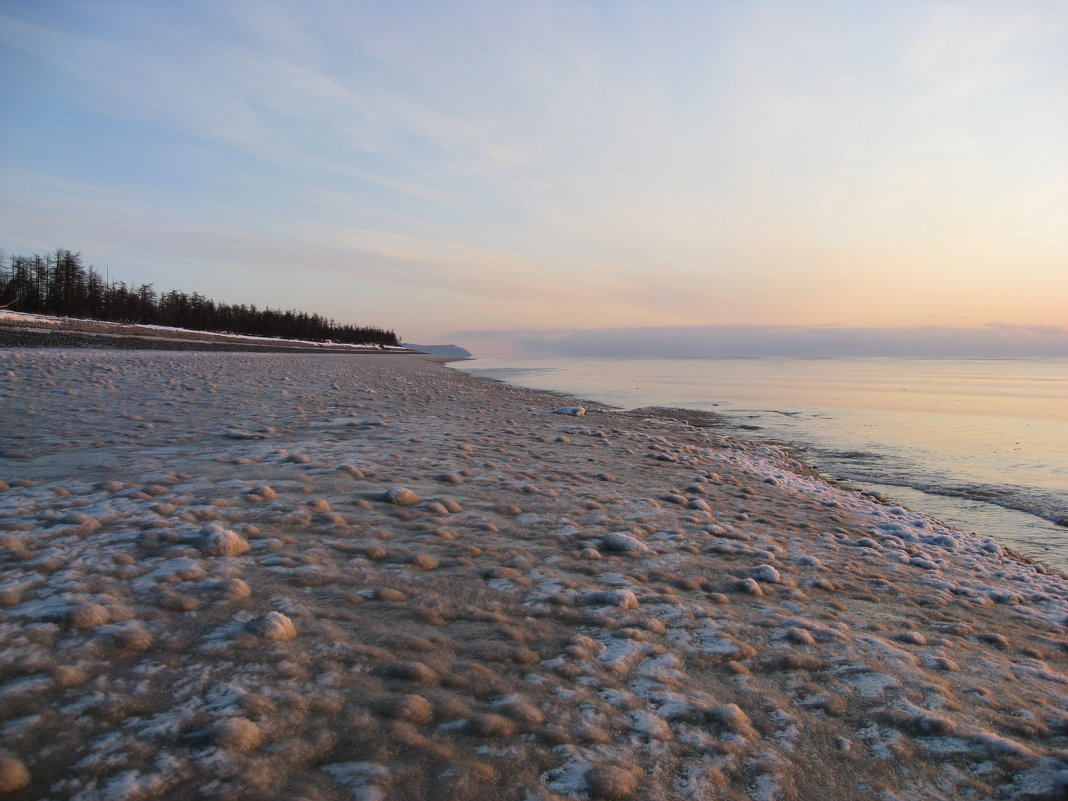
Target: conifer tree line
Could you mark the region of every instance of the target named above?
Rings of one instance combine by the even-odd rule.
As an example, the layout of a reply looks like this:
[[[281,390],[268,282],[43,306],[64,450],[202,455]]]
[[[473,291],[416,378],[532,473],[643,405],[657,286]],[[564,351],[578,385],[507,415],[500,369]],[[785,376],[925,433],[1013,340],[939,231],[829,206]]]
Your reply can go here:
[[[189,294],[173,290],[157,294],[152,284],[129,285],[121,281],[109,281],[91,266],[85,267],[80,253],[58,249],[45,255],[12,256],[5,262],[0,256],[0,306],[9,310],[123,323],[164,325],[202,331],[357,344],[398,345],[399,341],[394,332],[373,327],[342,325],[316,314],[287,310],[259,309],[254,305],[218,303],[197,293]]]

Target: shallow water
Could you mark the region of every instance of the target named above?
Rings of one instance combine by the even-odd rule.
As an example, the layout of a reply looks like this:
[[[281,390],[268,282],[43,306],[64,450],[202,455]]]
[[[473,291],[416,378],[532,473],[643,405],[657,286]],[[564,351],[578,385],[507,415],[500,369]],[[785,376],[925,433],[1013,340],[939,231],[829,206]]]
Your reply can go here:
[[[789,442],[801,447],[803,459],[830,476],[876,488],[897,501],[929,513],[957,527],[993,537],[1034,558],[1068,570],[1068,529],[1055,521],[1068,521],[1068,359],[911,359],[873,358],[810,359],[766,358],[740,359],[576,359],[476,360],[454,363],[456,369],[529,388],[553,390],[623,408],[669,406],[715,411],[750,436]]]

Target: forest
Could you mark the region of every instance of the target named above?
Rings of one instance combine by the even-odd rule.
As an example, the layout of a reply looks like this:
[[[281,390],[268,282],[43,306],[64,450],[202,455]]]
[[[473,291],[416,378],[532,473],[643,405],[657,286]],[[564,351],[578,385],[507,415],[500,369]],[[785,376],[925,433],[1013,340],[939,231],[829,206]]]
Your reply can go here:
[[[80,254],[66,249],[58,249],[45,255],[0,257],[0,309],[131,324],[151,324],[211,332],[357,344],[398,345],[395,332],[367,326],[344,325],[319,315],[293,310],[258,309],[255,305],[220,303],[196,293],[188,294],[174,290],[157,293],[152,284],[128,285],[124,282],[108,280],[91,266],[86,267]]]

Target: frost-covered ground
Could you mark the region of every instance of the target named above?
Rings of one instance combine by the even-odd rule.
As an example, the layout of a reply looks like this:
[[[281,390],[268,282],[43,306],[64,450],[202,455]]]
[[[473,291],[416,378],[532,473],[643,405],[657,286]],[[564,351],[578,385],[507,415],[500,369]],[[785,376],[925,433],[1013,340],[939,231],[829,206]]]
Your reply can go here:
[[[285,798],[290,799],[1057,799],[1068,786],[1065,579],[1014,560],[995,544],[809,477],[783,454],[671,418],[591,411],[584,417],[552,414],[553,398],[448,372],[429,357],[5,350],[0,355],[0,786],[13,799]]]
[[[276,349],[328,349],[332,351],[356,352],[407,351],[403,346],[379,346],[372,344],[352,344],[306,340],[282,339],[271,337],[212,332],[158,325],[117,323],[90,319],[59,317],[0,309],[0,336],[16,331],[32,333],[46,332],[60,338],[58,346],[64,347],[62,336],[81,336],[83,341],[78,347],[119,347],[110,343],[120,339],[125,341],[127,346],[133,341],[143,340],[138,347],[147,348],[159,346],[161,342],[208,343],[228,346],[233,350],[241,350],[251,346],[261,346]],[[24,344],[31,346],[46,347],[57,345],[46,338]],[[11,343],[3,342],[5,347]]]

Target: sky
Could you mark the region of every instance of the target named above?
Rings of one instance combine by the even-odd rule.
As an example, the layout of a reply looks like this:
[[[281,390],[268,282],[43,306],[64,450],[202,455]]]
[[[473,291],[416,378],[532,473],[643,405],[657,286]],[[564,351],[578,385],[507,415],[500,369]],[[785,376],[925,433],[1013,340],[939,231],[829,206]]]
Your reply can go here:
[[[10,256],[68,247],[114,278],[207,295],[221,301],[317,312],[344,323],[378,325],[420,344],[455,342],[485,356],[591,350],[611,336],[618,342],[736,341],[756,351],[779,348],[799,331],[822,333],[805,341],[871,342],[875,352],[936,332],[936,341],[967,339],[999,355],[999,341],[1068,353],[1068,4],[1054,2],[796,1],[397,2],[93,0],[0,0],[0,249]]]

